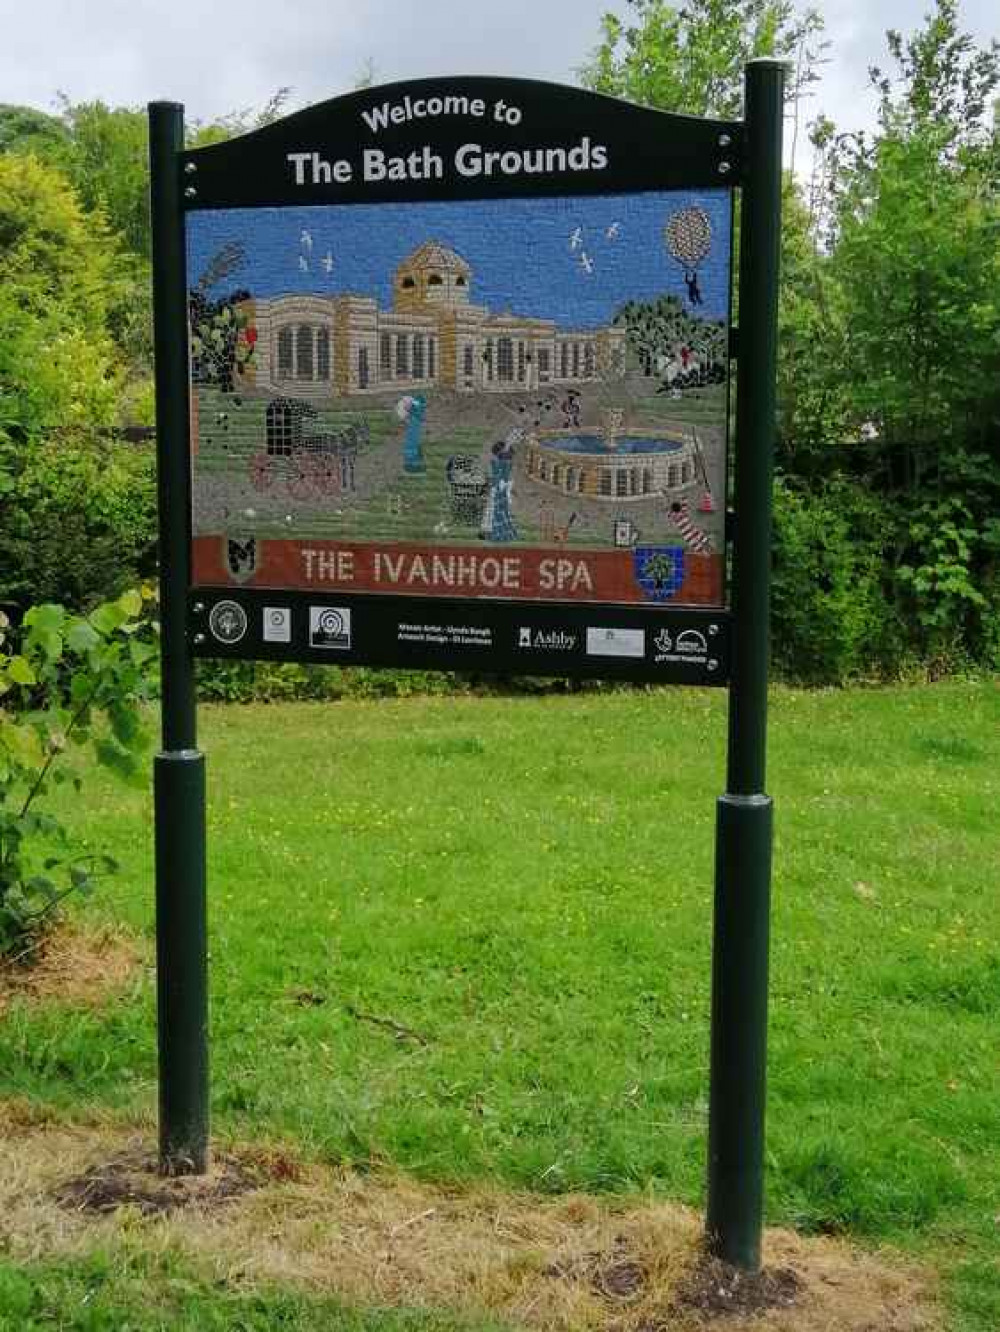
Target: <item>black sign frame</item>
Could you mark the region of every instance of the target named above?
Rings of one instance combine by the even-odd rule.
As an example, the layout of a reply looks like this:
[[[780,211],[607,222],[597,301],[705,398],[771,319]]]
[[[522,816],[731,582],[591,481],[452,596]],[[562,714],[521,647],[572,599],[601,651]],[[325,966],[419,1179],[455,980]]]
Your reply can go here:
[[[597,195],[725,188],[732,204],[742,169],[743,123],[669,114],[597,94],[533,80],[462,77],[402,82],[352,93],[308,108],[244,136],[182,153],[180,162],[184,214],[209,210],[384,202],[418,202],[570,195]],[[428,636],[417,653],[404,627],[431,614],[412,599],[374,592],[340,594],[319,589],[307,599],[285,590],[284,603],[296,620],[295,630],[282,645],[264,638],[262,613],[279,594],[200,582],[191,589],[188,631],[194,656],[245,660],[326,661],[304,642],[300,607],[358,606],[358,596],[370,601],[357,620],[366,630],[352,635],[339,663],[586,677],[710,686],[727,684],[731,619],[726,605],[695,606],[589,601],[589,618],[569,599],[467,597],[441,607],[441,616],[493,621],[495,650],[489,663],[475,641]],[[441,163],[450,165],[474,135],[482,154],[497,153],[496,174],[469,179],[452,169],[431,180],[369,182],[359,178],[366,151],[376,151],[402,163],[431,132]],[[591,154],[599,148],[606,158],[603,169],[541,174],[503,174],[503,154],[539,151],[539,146]],[[543,620],[553,635],[579,636],[578,648],[548,652],[510,647],[513,629]],[[644,648],[616,657],[586,650],[594,629],[619,624],[643,634]],[[212,631],[213,607],[231,602],[249,607],[245,631],[227,643]],[[330,168],[331,180],[314,181],[313,156]],[[724,602],[729,543],[724,532],[721,564]],[[352,179],[336,179],[337,165],[352,169]],[[417,116],[416,111],[443,107],[439,116]],[[369,122],[377,112],[385,121],[373,131]],[[517,111],[518,125],[507,124],[506,116]]]

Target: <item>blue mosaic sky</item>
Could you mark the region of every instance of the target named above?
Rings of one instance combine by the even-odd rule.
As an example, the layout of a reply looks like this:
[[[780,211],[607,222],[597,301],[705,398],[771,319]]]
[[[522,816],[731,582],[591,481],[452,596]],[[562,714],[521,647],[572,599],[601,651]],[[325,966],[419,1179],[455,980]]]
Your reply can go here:
[[[606,325],[626,299],[650,299],[669,292],[688,302],[683,269],[667,250],[662,231],[670,214],[697,205],[711,218],[712,249],[697,271],[703,302],[697,313],[709,318],[725,318],[728,310],[730,227],[730,195],[728,190],[596,196],[206,211],[188,215],[189,282],[194,286],[214,254],[227,242],[238,241],[246,248],[246,264],[209,291],[214,298],[240,286],[257,295],[358,293],[375,297],[382,309],[391,306],[391,277],[399,262],[421,244],[432,239],[455,250],[472,266],[471,301],[494,310],[552,319],[564,327],[588,328]],[[594,267],[587,273],[580,256],[585,252]],[[580,229],[580,243],[572,249],[569,238]],[[333,262],[328,273],[321,262],[329,253]],[[310,234],[311,249],[303,243],[302,232]]]

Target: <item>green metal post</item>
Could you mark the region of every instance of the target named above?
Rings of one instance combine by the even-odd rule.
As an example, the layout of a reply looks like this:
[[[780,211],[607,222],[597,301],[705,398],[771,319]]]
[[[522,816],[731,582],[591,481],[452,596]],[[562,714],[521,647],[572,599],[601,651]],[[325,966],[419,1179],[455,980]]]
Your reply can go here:
[[[759,1269],[762,1233],[768,958],[772,830],[772,803],[765,790],[773,461],[781,187],[781,155],[784,65],[774,60],[751,61],[746,70],[745,153],[741,225],[735,481],[735,527],[732,582],[733,662],[730,691],[727,789],[717,808],[708,1173],[707,1239],[711,1253],[749,1272]]]
[[[205,874],[205,760],[197,749],[194,665],[188,640],[187,615],[191,549],[189,441],[188,324],[181,171],[184,129],[183,108],[175,103],[155,102],[149,108],[159,531],[162,692],[162,746],[154,761],[154,778],[160,1158],[161,1170],[172,1173],[204,1173],[208,1160],[208,1023]]]

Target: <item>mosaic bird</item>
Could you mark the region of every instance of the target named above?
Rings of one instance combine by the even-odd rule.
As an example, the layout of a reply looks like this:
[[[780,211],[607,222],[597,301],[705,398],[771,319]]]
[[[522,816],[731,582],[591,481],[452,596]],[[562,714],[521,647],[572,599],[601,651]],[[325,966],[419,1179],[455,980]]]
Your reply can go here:
[[[298,265],[301,272],[309,272],[309,266],[308,261],[304,255],[300,255],[298,259]]]
[[[583,243],[583,231],[582,227],[577,227],[571,234],[569,238],[570,249],[573,251],[577,250]]]
[[[328,275],[332,270],[334,265],[334,260],[331,251],[328,250],[326,254],[321,261],[321,265]]]
[[[303,249],[307,255],[311,254],[313,246],[313,239],[311,233],[306,229],[302,229],[300,237],[300,242]]]
[[[580,255],[580,266],[587,275],[591,275],[594,270],[594,265],[593,261],[585,251],[582,251]]]
[[[607,229],[605,233],[607,240],[614,240],[619,237],[621,229],[621,223],[615,220]]]

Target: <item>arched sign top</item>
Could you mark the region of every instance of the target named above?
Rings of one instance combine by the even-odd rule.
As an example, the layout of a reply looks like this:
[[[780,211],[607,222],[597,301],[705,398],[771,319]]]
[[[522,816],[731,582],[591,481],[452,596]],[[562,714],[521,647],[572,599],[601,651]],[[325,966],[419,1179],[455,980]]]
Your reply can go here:
[[[493,77],[462,76],[399,82],[361,90],[308,107],[241,137],[184,153],[185,204],[188,209],[516,197],[543,194],[595,194],[731,186],[739,183],[743,122],[706,119],[651,110],[619,99],[555,83]]]

